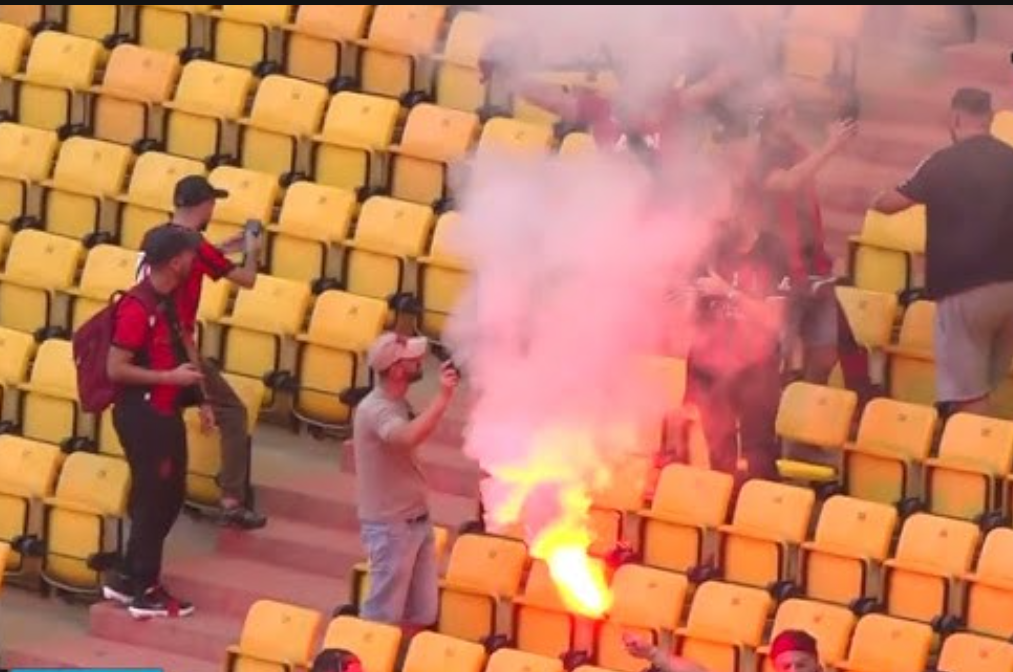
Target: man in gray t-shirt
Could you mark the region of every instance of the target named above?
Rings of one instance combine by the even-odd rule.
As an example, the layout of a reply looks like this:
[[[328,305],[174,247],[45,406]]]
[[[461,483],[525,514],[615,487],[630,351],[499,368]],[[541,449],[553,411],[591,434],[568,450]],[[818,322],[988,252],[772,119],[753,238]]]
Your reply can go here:
[[[406,399],[409,386],[421,378],[422,362],[428,343],[425,338],[405,338],[394,333],[384,333],[370,348],[366,360],[376,376],[376,386],[360,403],[355,414],[352,442],[356,460],[358,507],[362,540],[368,556],[370,571],[370,588],[360,615],[365,619],[402,626],[408,634],[436,623],[438,607],[438,573],[432,524],[428,512],[427,485],[417,457],[417,449],[432,433],[448,406],[458,383],[458,374],[452,365],[445,364],[440,373],[440,393],[418,416],[414,416]]]

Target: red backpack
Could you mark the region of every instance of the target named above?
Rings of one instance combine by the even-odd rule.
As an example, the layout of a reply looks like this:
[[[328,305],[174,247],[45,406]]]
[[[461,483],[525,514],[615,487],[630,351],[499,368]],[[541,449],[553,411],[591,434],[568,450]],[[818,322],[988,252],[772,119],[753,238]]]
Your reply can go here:
[[[158,298],[149,282],[142,282],[126,292],[117,292],[112,295],[110,303],[77,329],[72,339],[73,355],[77,374],[78,400],[83,412],[95,414],[101,413],[115,401],[119,388],[108,376],[107,363],[115,329],[116,313],[121,301],[127,296],[134,297],[142,303],[150,315],[154,316],[158,306]]]

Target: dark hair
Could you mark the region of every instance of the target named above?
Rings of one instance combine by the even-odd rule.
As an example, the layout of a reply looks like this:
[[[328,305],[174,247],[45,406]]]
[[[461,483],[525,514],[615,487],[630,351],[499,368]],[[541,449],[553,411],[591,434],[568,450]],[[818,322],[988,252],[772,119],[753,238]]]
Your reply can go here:
[[[360,661],[354,653],[343,649],[326,649],[317,654],[310,672],[345,672],[352,663],[359,663]]]
[[[992,99],[991,94],[987,91],[982,89],[971,87],[962,87],[955,92],[951,101],[951,108],[955,111],[965,112],[977,116],[985,116],[992,114]]]

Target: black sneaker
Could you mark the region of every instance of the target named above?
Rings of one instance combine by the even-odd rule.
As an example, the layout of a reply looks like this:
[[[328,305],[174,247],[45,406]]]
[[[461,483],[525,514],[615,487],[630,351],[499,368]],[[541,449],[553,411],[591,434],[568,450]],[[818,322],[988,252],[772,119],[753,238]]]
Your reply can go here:
[[[133,582],[128,575],[118,571],[108,572],[102,586],[102,594],[104,599],[110,601],[115,602],[123,606],[128,606],[133,602],[134,588]]]
[[[264,528],[267,523],[267,519],[264,515],[244,506],[236,506],[223,508],[220,515],[220,521],[224,525],[245,530],[252,530]]]
[[[189,616],[194,613],[194,606],[189,602],[172,597],[162,586],[157,586],[148,590],[140,597],[135,598],[129,606],[130,615],[137,619],[158,618],[172,618]]]

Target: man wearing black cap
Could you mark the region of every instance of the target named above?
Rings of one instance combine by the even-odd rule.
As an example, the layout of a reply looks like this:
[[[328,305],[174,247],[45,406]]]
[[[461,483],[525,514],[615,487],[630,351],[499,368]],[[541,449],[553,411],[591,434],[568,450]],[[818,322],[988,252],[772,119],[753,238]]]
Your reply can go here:
[[[199,234],[180,227],[166,226],[149,232],[142,246],[149,269],[147,276],[118,302],[107,368],[109,379],[120,387],[113,410],[113,423],[130,467],[132,483],[129,513],[132,527],[121,572],[114,573],[103,587],[103,596],[128,606],[132,615],[139,618],[190,615],[194,606],[173,597],[159,584],[164,542],[181,510],[185,495],[187,466],[187,443],[182,411],[196,396],[195,392],[204,375],[188,358],[173,296],[188,279],[202,240]]]
[[[991,97],[988,91],[961,87],[952,98],[949,124],[953,144],[927,157],[905,183],[880,195],[872,207],[889,215],[920,203],[926,206],[926,291],[937,302],[934,346],[937,369],[937,401],[944,415],[960,411],[987,415],[991,410],[989,397],[1010,372],[1013,361],[1013,264],[1010,260],[1013,235],[1013,149],[990,134],[993,115]]]
[[[225,242],[218,248],[202,237],[190,273],[174,294],[177,311],[186,339],[186,345],[192,362],[199,364],[204,375],[203,390],[205,401],[200,408],[202,428],[209,432],[217,425],[221,436],[221,469],[218,479],[222,492],[222,523],[243,529],[256,529],[266,525],[266,518],[251,509],[248,500],[248,488],[251,457],[246,408],[213,364],[200,358],[195,344],[196,322],[203,280],[206,276],[214,281],[226,278],[242,288],[251,288],[256,283],[258,258],[261,244],[259,236],[243,233]],[[204,176],[186,176],[176,184],[174,196],[175,210],[171,224],[201,234],[211,220],[216,200],[228,197],[228,192],[214,188]],[[244,260],[241,266],[235,265],[224,255],[244,251]],[[143,275],[147,259],[142,256],[140,270]]]

